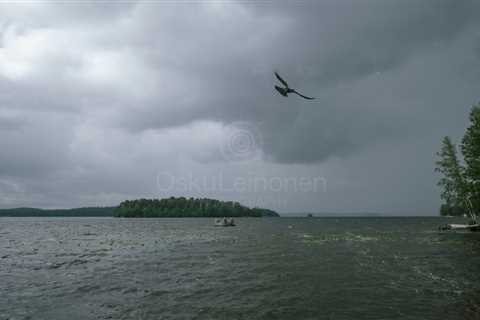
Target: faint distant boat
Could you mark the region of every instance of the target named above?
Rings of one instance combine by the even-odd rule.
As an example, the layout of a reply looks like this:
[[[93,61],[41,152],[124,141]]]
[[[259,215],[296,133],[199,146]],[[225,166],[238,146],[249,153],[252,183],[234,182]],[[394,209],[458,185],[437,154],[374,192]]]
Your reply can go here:
[[[226,227],[231,226],[235,226],[235,223],[233,218],[217,218],[216,220],[215,218],[214,225],[217,226],[221,226]]]
[[[312,218],[313,216],[314,215],[310,213],[308,214],[307,215],[308,218]]]

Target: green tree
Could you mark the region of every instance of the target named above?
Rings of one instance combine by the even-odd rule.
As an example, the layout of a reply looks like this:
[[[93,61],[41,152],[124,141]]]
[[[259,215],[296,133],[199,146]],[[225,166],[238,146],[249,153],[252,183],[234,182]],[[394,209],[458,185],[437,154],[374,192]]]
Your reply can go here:
[[[441,215],[457,215],[461,212],[467,207],[465,202],[467,198],[467,189],[464,173],[464,169],[459,162],[457,155],[456,147],[447,135],[442,141],[442,146],[441,151],[437,153],[440,159],[436,161],[436,167],[435,171],[442,173],[444,175],[437,184],[442,187],[441,197],[446,203],[442,206]]]
[[[476,212],[478,212],[480,207],[480,104],[473,106],[469,115],[470,125],[467,129],[463,138],[461,148],[466,165],[465,173],[468,185],[468,192],[469,192],[471,201]]]

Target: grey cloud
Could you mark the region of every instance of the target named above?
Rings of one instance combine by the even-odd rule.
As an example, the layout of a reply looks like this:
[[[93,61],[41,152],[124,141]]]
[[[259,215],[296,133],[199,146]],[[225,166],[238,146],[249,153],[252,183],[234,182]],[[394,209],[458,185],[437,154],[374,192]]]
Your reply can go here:
[[[340,81],[353,80],[368,74],[387,70],[405,61],[413,52],[424,49],[434,49],[440,42],[450,40],[472,23],[478,23],[476,16],[480,9],[480,5],[474,1],[453,1],[449,0],[435,1],[366,1],[336,1],[289,3],[276,7],[282,16],[295,12],[290,32],[285,34],[285,38],[291,46],[277,52],[284,53],[284,58],[291,60],[300,55],[302,64],[308,67],[300,67],[293,65],[292,72],[299,73],[300,77],[310,76],[311,80],[316,80],[327,85],[335,84]]]
[[[148,56],[147,61],[158,70],[160,76],[164,69],[175,75],[172,81],[183,84],[171,87],[168,77],[158,79],[160,86],[157,94],[138,108],[125,113],[121,125],[136,130],[174,126],[200,119],[208,119],[229,122],[239,119],[262,123],[269,131],[262,132],[266,138],[265,151],[270,158],[280,162],[310,162],[321,161],[331,156],[345,156],[379,138],[391,136],[389,122],[383,124],[382,112],[363,117],[362,113],[368,111],[363,104],[347,107],[341,106],[342,101],[355,104],[353,96],[347,99],[341,96],[350,95],[340,89],[373,74],[389,72],[393,68],[398,68],[415,54],[427,54],[440,50],[473,22],[479,5],[472,1],[458,2],[447,1],[419,2],[373,1],[369,4],[354,2],[342,2],[337,5],[331,2],[291,4],[274,9],[269,6],[248,6],[244,18],[249,22],[232,20],[225,29],[211,27],[225,22],[215,16],[197,15],[195,9],[186,14],[190,23],[181,23],[171,15],[164,19],[164,14],[157,16],[154,10],[148,11],[146,34],[134,33],[136,44],[140,38],[150,39],[151,30],[160,30],[172,21],[168,26],[169,32],[156,34],[154,43],[147,41],[141,43],[142,51],[152,51],[160,54]],[[294,98],[284,102],[274,96],[271,88],[275,80],[272,75],[274,68],[282,71],[289,81],[309,93],[320,97],[318,106],[305,108],[305,103]],[[295,131],[285,127],[298,113],[287,109],[302,109],[306,120],[296,123]],[[337,96],[323,98],[329,87]],[[266,33],[263,29],[264,25],[275,26]],[[246,28],[258,31],[238,32]],[[303,143],[296,143],[303,136]],[[355,118],[355,126],[350,125]],[[402,130],[407,128],[392,128]]]
[[[0,132],[5,131],[14,131],[20,129],[21,129],[24,124],[24,122],[21,118],[15,117],[7,117],[0,115]]]
[[[208,2],[191,5],[145,2],[131,2],[30,7],[4,6],[5,16],[0,25],[0,109],[18,114],[22,122],[0,116],[0,147],[8,152],[0,153],[0,177],[8,177],[9,185],[18,185],[22,191],[17,202],[29,201],[47,206],[66,206],[102,198],[114,201],[130,195],[155,195],[155,175],[160,169],[178,173],[195,169],[198,174],[226,170],[231,177],[244,175],[257,167],[259,174],[273,168],[285,175],[294,175],[301,169],[312,176],[322,169],[332,186],[331,193],[319,195],[284,195],[293,202],[286,210],[332,207],[341,202],[345,210],[354,210],[355,204],[363,201],[365,210],[385,210],[389,203],[407,210],[431,210],[436,206],[435,175],[426,172],[433,161],[437,138],[447,134],[458,137],[465,126],[467,109],[478,97],[478,33],[480,6],[477,1],[345,1],[265,3],[227,3]],[[223,126],[243,120],[255,127],[262,138],[263,168],[254,162],[233,168],[214,144],[230,137],[214,137],[222,128],[194,127],[202,120]],[[278,71],[296,88],[317,98],[311,102],[295,97],[283,98],[274,91],[274,70]],[[428,198],[428,204],[402,205],[394,195],[396,191],[405,195],[416,187],[406,176],[408,170],[424,178],[417,190]],[[388,179],[398,181],[388,194],[381,193],[389,184],[381,177],[392,172],[386,161],[400,169]],[[367,198],[377,191],[382,199],[381,205]],[[396,149],[409,155],[404,158],[390,156]],[[421,165],[417,170],[412,164],[417,156]],[[377,178],[362,171],[379,171]],[[16,192],[10,187],[3,187],[9,195]],[[27,49],[36,40],[39,47]],[[6,29],[12,36],[6,41]]]
[[[73,27],[77,26],[88,27],[88,24],[95,24],[99,25],[111,23],[115,19],[122,18],[136,6],[137,1],[122,1],[114,3],[110,2],[105,2],[97,3],[88,1],[78,2],[48,2],[38,3],[35,5],[30,5],[33,3],[4,3],[0,4],[0,8],[3,14],[3,20],[9,22],[13,21],[20,22],[21,27],[26,29],[33,28],[46,28],[62,26]]]

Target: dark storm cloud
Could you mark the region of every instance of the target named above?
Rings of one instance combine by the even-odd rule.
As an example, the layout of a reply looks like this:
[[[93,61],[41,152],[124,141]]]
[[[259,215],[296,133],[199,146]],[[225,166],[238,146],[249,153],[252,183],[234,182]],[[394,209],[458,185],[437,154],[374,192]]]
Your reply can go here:
[[[288,52],[290,58],[298,54],[303,56],[302,62],[309,64],[308,69],[312,79],[316,79],[327,84],[358,78],[368,74],[391,69],[406,60],[412,52],[433,47],[439,42],[451,39],[475,20],[480,6],[474,1],[453,1],[449,0],[433,1],[375,1],[325,1],[320,4],[312,2],[279,6],[283,15],[293,14],[294,23],[290,33],[284,37],[293,43],[291,47],[294,51],[286,49],[279,52]],[[305,70],[299,69],[303,78]]]
[[[372,1],[368,3],[355,1],[287,3],[281,6],[249,5],[237,7],[238,16],[229,10],[223,15],[197,7],[183,14],[186,24],[176,16],[149,11],[141,20],[145,23],[133,33],[125,35],[138,45],[139,52],[148,52],[144,59],[158,70],[158,91],[148,100],[140,101],[142,108],[128,110],[120,124],[136,131],[153,128],[176,126],[200,119],[207,119],[228,122],[240,119],[258,123],[266,140],[265,151],[270,159],[281,162],[319,162],[331,156],[345,156],[379,139],[400,135],[410,128],[398,126],[388,120],[397,101],[382,100],[390,105],[369,115],[372,96],[355,98],[350,92],[357,81],[370,76],[399,68],[415,54],[435,54],[475,22],[479,7],[475,1],[443,1]],[[287,100],[276,96],[272,89],[274,83],[273,72],[276,68],[294,85],[319,98],[311,103],[292,97]],[[151,30],[169,30],[157,34],[153,43]],[[143,13],[142,8],[137,8],[136,14]]]
[[[69,119],[59,115],[51,115],[32,113],[28,119],[19,119],[12,118],[7,120],[0,118],[0,148],[5,151],[0,153],[0,176],[15,177],[15,176],[26,177],[46,177],[49,173],[66,168],[70,165],[66,151],[71,138],[69,127],[72,123]],[[5,120],[7,125],[6,131],[2,129]]]
[[[12,131],[17,130],[21,128],[23,124],[23,122],[21,119],[13,117],[9,117],[1,116],[0,114],[0,131]]]
[[[437,198],[433,173],[425,173],[433,159],[439,137],[447,134],[458,137],[465,125],[467,108],[478,99],[479,53],[480,2],[476,1],[431,0],[423,1],[362,1],[344,0],[340,1],[232,2],[226,3],[213,1],[183,4],[167,2],[91,2],[3,5],[0,28],[0,148],[9,151],[0,153],[0,192],[9,204],[30,202],[46,206],[66,206],[98,201],[104,204],[130,197],[155,194],[155,176],[159,170],[182,174],[186,171],[209,174],[224,170],[231,178],[254,172],[273,172],[278,175],[294,175],[301,171],[313,176],[323,172],[328,177],[331,193],[312,195],[285,194],[296,210],[310,210],[342,203],[346,211],[362,201],[364,210],[384,210],[390,203],[409,211],[436,208]],[[263,157],[260,163],[236,167],[221,146],[231,138],[232,125],[239,122],[249,124]],[[284,98],[273,90],[275,69],[296,89],[317,99],[308,102],[296,96]],[[412,189],[425,196],[427,204],[401,205],[394,193],[408,196]],[[410,171],[412,176],[424,177],[422,184],[406,178]],[[380,203],[368,198],[368,194],[379,194],[383,199]]]

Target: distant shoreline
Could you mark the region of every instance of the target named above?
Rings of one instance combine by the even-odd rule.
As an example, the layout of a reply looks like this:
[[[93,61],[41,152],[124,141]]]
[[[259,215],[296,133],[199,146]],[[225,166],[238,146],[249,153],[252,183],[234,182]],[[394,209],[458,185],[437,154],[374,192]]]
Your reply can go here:
[[[50,217],[95,218],[118,218],[113,215],[113,209],[117,207],[79,207],[81,208],[61,209],[24,208],[16,208],[0,209],[0,218],[33,217]],[[454,219],[461,219],[464,217],[448,217],[436,215],[407,215],[403,216],[399,215],[346,215],[342,214],[336,215],[332,214],[328,215],[313,215],[311,218],[304,214],[287,214],[283,213],[278,215],[278,218],[293,219],[352,219],[356,218],[361,219],[377,219],[420,218],[431,218]],[[212,218],[212,216],[205,217],[191,216],[185,216],[183,217],[147,217],[144,219],[152,219],[156,218],[160,219],[189,218]],[[105,212],[99,212],[96,210],[100,210]],[[91,211],[91,209],[95,209],[95,211]],[[138,218],[145,218],[143,217],[135,217]]]
[[[21,208],[0,209],[0,217],[113,217],[113,209],[116,207],[85,207],[66,209],[43,209],[39,208],[19,207]]]
[[[24,207],[5,209],[0,209],[0,217],[104,217],[127,218],[175,218],[226,217],[280,217],[278,213],[272,210],[261,208],[250,208],[233,201],[222,201],[213,199],[201,198],[170,197],[162,199],[146,199],[126,200],[122,202],[117,206],[97,207],[85,207],[66,209],[45,209],[28,207]]]

